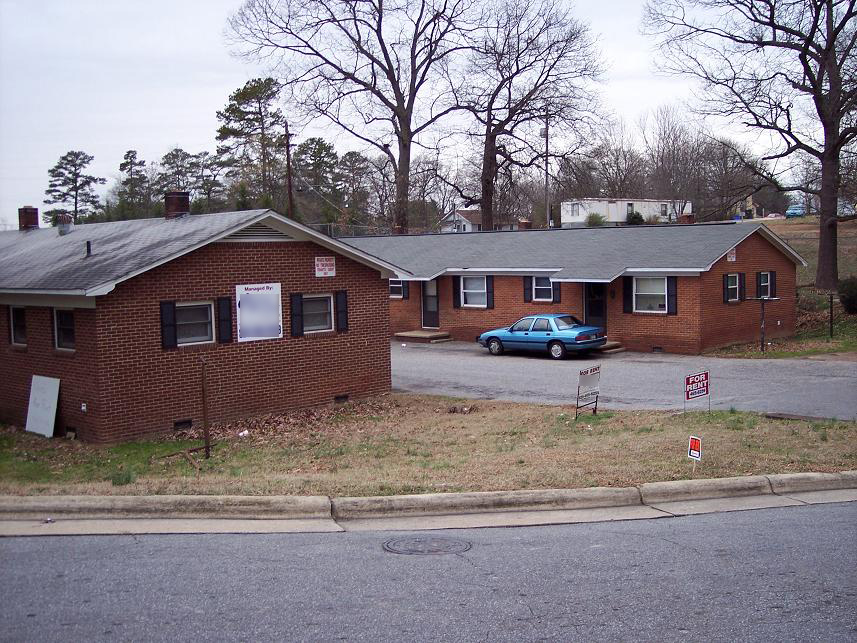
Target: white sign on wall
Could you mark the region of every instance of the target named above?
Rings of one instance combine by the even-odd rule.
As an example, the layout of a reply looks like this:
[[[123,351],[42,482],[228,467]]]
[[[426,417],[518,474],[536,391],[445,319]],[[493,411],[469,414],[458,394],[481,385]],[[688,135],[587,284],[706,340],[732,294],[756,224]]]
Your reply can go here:
[[[727,256],[727,261],[730,262],[735,262],[737,258],[737,251],[735,247],[733,247],[728,251]]]
[[[331,256],[332,257],[315,257],[315,277],[334,277],[336,274],[335,257]]]
[[[26,423],[26,431],[35,433],[48,437],[53,437],[56,416],[60,379],[48,377],[33,375],[31,383],[28,412]]]
[[[237,285],[236,292],[238,342],[283,338],[281,287],[280,283]]]

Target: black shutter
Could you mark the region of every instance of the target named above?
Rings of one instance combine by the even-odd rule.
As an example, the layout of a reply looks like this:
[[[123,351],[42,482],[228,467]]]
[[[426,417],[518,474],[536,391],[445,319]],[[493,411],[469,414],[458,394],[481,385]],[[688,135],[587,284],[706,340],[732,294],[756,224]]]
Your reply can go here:
[[[561,303],[561,283],[557,282],[552,282],[552,299],[553,303]]]
[[[402,299],[409,299],[409,282],[403,280],[402,283]]]
[[[486,309],[494,309],[494,276],[486,276]]]
[[[623,313],[633,313],[633,277],[626,276],[622,278],[623,286]]]
[[[461,308],[461,294],[460,290],[461,284],[461,276],[452,276],[453,304],[453,308]]]
[[[523,276],[524,302],[532,302],[532,293],[533,277],[527,276]]]
[[[217,339],[218,343],[229,343],[233,341],[232,324],[232,302],[231,297],[221,297],[217,299]]]
[[[669,276],[667,279],[667,315],[677,315],[677,277],[673,276]]]
[[[769,274],[769,294],[771,298],[777,297],[776,288],[776,272],[772,270]]]
[[[348,308],[347,291],[343,290],[335,292],[336,322],[336,331],[343,333],[348,331]]]
[[[162,348],[167,349],[177,348],[176,312],[174,301],[162,301],[160,304],[160,316],[161,326]]]
[[[762,287],[761,282],[761,272],[757,272],[756,275],[756,298],[760,298],[761,296],[761,291]]]
[[[746,298],[746,277],[745,273],[739,273],[739,300],[743,302]]]
[[[303,296],[299,293],[294,294],[290,294],[291,335],[293,337],[299,337],[303,336]]]
[[[729,275],[724,273],[723,278],[723,303],[729,303]]]

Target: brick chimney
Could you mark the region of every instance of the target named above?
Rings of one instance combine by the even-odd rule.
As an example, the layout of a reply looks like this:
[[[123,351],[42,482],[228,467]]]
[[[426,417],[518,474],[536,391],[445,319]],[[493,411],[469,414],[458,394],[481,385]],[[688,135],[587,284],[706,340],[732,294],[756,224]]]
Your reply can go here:
[[[31,206],[24,206],[18,209],[19,225],[19,230],[25,231],[39,228],[39,221],[38,208]]]
[[[56,223],[57,228],[60,236],[63,236],[73,231],[74,227],[73,218],[71,214],[66,213],[57,214]]]
[[[165,193],[165,219],[173,219],[182,217],[190,213],[190,203],[189,192],[185,191],[173,191]]]

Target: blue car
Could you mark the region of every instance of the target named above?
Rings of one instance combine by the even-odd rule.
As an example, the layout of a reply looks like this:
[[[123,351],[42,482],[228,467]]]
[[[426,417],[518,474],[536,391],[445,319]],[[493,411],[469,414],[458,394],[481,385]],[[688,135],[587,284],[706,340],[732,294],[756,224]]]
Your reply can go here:
[[[584,353],[605,344],[607,339],[605,330],[601,327],[585,325],[572,315],[564,313],[530,315],[521,319],[509,327],[488,331],[477,337],[477,341],[481,346],[486,347],[492,355],[500,355],[507,350],[545,351],[554,359],[564,359],[568,352]]]

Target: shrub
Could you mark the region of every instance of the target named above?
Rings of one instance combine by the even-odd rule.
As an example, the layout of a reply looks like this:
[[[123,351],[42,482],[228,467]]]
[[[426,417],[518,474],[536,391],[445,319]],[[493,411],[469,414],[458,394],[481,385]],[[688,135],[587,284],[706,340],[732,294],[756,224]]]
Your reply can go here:
[[[799,310],[814,312],[828,309],[828,304],[827,297],[820,294],[803,289],[799,289],[797,296],[797,306]]]
[[[626,225],[641,225],[644,223],[644,219],[642,215],[638,212],[627,213],[626,220]]]
[[[587,227],[592,227],[603,226],[606,222],[606,218],[598,213],[589,213],[586,218],[585,223]]]
[[[645,217],[644,222],[648,225],[656,225],[661,223],[661,219],[659,215],[653,214]]]
[[[839,298],[844,310],[848,314],[857,314],[857,277],[849,277],[839,282],[838,290]]]
[[[121,470],[114,472],[110,478],[113,486],[122,486],[130,484],[136,481],[136,476],[134,472],[130,470]]]

